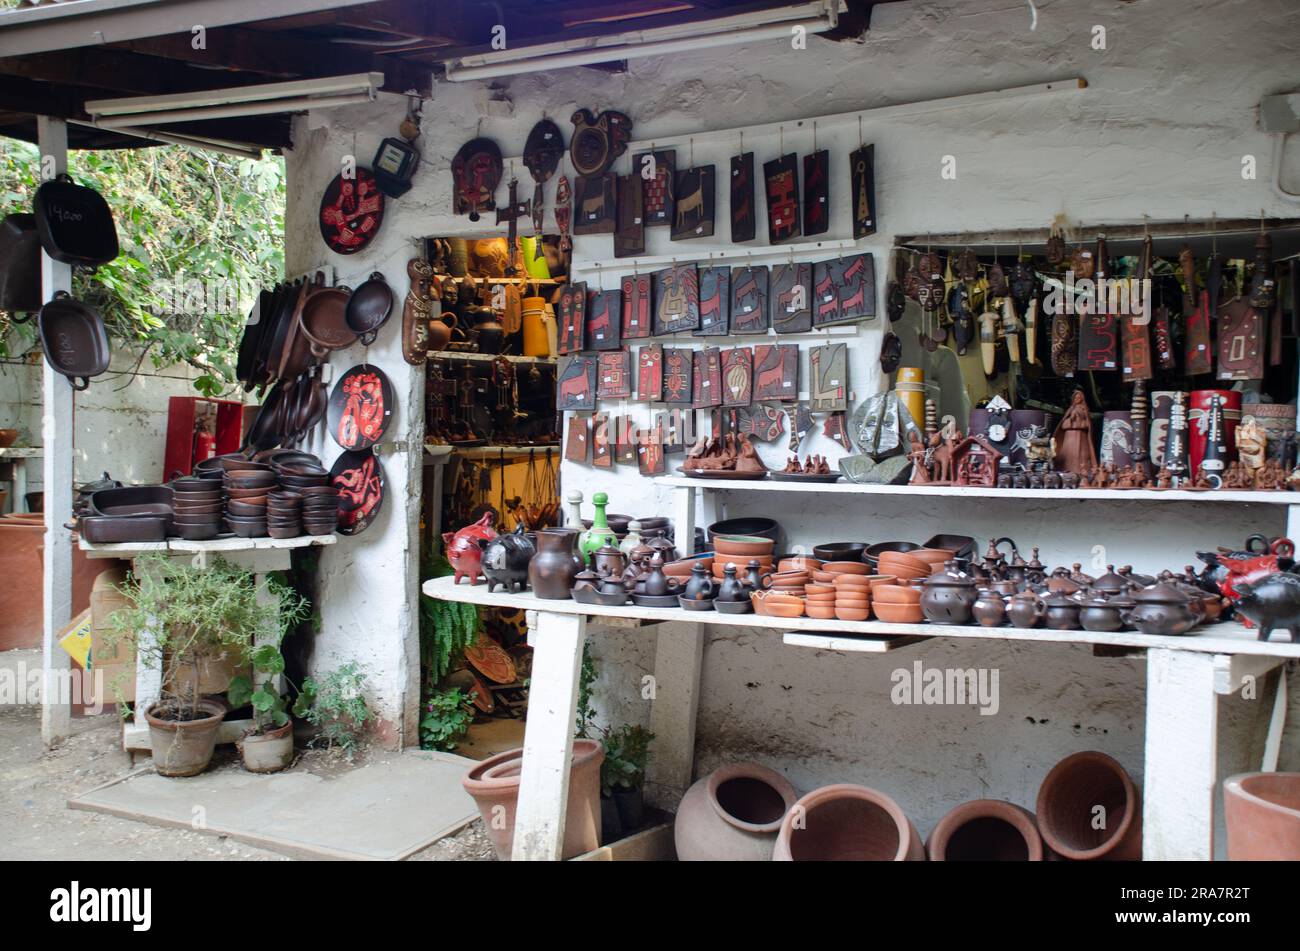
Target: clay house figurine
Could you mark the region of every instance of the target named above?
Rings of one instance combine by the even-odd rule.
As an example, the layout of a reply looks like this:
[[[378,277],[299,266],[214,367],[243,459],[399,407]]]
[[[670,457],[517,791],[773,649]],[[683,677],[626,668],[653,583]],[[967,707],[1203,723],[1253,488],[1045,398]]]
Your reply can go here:
[[[997,479],[999,463],[1003,455],[986,437],[977,434],[963,438],[952,448],[953,485],[964,486],[994,487]]]

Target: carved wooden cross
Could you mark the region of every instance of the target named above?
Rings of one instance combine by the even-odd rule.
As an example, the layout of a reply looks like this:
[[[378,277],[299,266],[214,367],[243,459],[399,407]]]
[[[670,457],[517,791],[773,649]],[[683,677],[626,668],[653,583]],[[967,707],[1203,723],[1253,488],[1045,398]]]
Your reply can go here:
[[[518,179],[512,178],[509,184],[509,204],[507,209],[497,208],[496,223],[508,222],[508,244],[509,262],[506,269],[506,276],[513,276],[517,271],[514,264],[517,246],[518,219],[529,217],[531,213],[531,201],[519,202],[517,196]]]

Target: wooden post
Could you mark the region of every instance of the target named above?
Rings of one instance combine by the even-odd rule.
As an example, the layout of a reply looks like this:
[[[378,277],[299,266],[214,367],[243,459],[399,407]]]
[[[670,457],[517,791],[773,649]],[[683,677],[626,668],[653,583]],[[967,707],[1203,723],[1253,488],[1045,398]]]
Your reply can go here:
[[[558,860],[562,858],[566,813],[586,619],[582,616],[537,610],[537,625],[532,641],[535,646],[512,851],[512,860]]]
[[[673,517],[675,545],[683,558],[690,557],[693,553],[695,522],[695,489],[690,487],[676,487],[673,491]]]
[[[1153,648],[1147,651],[1147,680],[1143,801],[1143,860],[1213,860],[1214,798],[1217,774],[1217,695],[1215,691],[1215,668],[1223,662],[1214,654]]]
[[[693,763],[701,668],[706,627],[702,624],[661,624],[658,631],[654,672],[654,696],[651,710],[650,729],[655,735],[654,754],[647,765],[646,792],[650,804],[673,811],[693,779]]]
[[[43,403],[44,544],[43,565],[43,675],[41,737],[46,747],[53,747],[70,732],[71,659],[57,642],[58,634],[72,618],[72,539],[64,525],[72,519],[74,430],[73,425],[73,391],[67,378],[57,373],[45,361],[42,373]],[[67,133],[65,121],[42,116],[38,117],[39,158],[43,178],[67,171]],[[59,291],[71,291],[71,266],[57,262],[41,251],[42,299],[48,301]]]

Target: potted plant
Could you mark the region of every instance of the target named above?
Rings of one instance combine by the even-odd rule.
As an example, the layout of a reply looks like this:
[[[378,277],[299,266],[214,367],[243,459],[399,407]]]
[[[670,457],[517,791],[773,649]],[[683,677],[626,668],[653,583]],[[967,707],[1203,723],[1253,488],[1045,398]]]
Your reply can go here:
[[[214,664],[229,660],[239,666],[246,662],[254,638],[264,632],[279,632],[282,637],[287,621],[281,614],[281,598],[265,601],[259,598],[253,573],[219,560],[202,569],[155,554],[138,558],[134,577],[137,583],[121,589],[127,605],[113,615],[112,637],[132,643],[145,664],[162,669],[162,697],[143,712],[149,727],[155,769],[164,776],[192,776],[202,772],[211,760],[219,727],[229,708],[224,701],[204,692],[205,680]],[[147,630],[153,635],[145,639],[139,635]]]
[[[253,772],[273,772],[285,768],[292,762],[294,750],[293,725],[288,713],[286,700],[275,686],[274,677],[283,674],[285,663],[278,646],[267,644],[254,649],[250,656],[255,675],[261,675],[259,684],[252,676],[240,674],[232,680],[226,697],[234,708],[252,704],[255,725],[238,743],[245,768]]]
[[[605,755],[601,768],[602,839],[607,842],[620,838],[637,830],[644,823],[644,805],[643,788],[650,743],[654,738],[654,733],[638,725],[625,725],[615,731],[605,730],[602,741]]]
[[[305,678],[293,711],[319,730],[313,741],[321,741],[329,749],[340,749],[350,762],[360,741],[364,726],[371,716],[364,694],[366,675],[358,669],[356,663],[346,663],[319,680]]]

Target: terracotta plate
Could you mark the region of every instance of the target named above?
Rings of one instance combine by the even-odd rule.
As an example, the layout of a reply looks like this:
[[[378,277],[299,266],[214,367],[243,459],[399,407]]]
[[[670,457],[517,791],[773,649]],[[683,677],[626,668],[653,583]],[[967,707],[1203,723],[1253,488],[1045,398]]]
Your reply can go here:
[[[799,474],[774,471],[769,471],[768,476],[771,480],[782,481],[817,483],[831,483],[838,482],[842,476],[836,472],[824,474]]]

